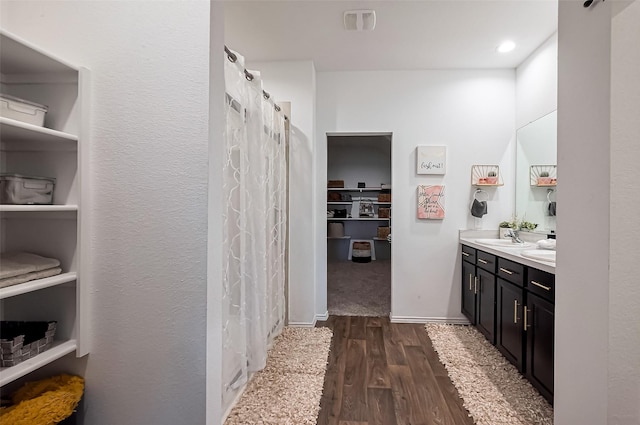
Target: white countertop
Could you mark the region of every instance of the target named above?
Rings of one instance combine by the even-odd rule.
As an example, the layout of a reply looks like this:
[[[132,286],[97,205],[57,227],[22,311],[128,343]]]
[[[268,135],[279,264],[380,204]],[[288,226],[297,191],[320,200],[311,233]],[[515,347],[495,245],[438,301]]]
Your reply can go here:
[[[519,248],[492,246],[482,244],[475,242],[476,239],[489,238],[497,238],[499,232],[495,231],[467,231],[461,230],[459,240],[460,243],[480,250],[536,269],[555,274],[555,263],[540,261],[525,257],[520,254],[523,251],[535,248]],[[538,239],[544,239],[542,236]]]

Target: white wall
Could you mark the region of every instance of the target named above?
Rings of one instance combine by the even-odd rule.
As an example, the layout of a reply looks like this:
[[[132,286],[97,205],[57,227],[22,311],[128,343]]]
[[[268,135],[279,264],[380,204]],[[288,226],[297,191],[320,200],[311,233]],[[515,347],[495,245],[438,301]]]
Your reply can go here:
[[[461,319],[460,306],[460,277],[458,253],[458,230],[472,227],[474,223],[469,211],[474,188],[470,185],[472,164],[500,164],[505,186],[490,190],[489,214],[484,218],[484,228],[496,229],[499,222],[511,216],[514,204],[513,165],[514,114],[515,106],[515,72],[511,70],[487,70],[469,71],[444,71],[318,72],[318,100],[316,156],[317,215],[324,214],[326,206],[327,159],[326,132],[393,132],[392,147],[392,200],[393,204],[392,283],[392,315],[395,320]],[[446,188],[446,218],[441,221],[418,220],[416,216],[417,188],[418,184],[444,184]],[[415,172],[415,151],[416,145],[448,145],[447,174],[443,176],[418,176]],[[317,220],[316,227],[317,260],[324,273],[318,273],[318,291],[326,293],[326,220]]]
[[[93,117],[92,188],[94,192],[92,257],[92,348],[86,366],[85,423],[94,425],[131,424],[201,424],[205,422],[205,375],[207,230],[209,3],[205,1],[175,2],[2,1],[2,27],[74,63],[91,68],[93,77],[92,108]]]
[[[555,32],[551,37],[533,52],[516,70],[516,125],[517,129],[557,109],[558,55],[558,36]]]
[[[558,193],[558,203],[562,206],[557,217],[557,225],[559,229],[556,272],[555,329],[555,396],[554,412],[556,425],[592,424],[607,424],[609,299],[610,149],[610,78],[611,2],[598,2],[588,9],[583,8],[582,2],[559,1],[558,124],[558,177],[565,190]]]
[[[246,64],[248,68],[260,71],[263,81],[264,89],[270,93],[276,101],[291,101],[290,166],[289,252],[289,289],[288,316],[290,325],[310,326],[314,324],[316,308],[315,299],[316,280],[314,259],[317,255],[313,244],[314,214],[313,204],[314,200],[313,159],[315,152],[314,148],[316,92],[315,82],[316,74],[312,61],[296,61],[294,62],[254,62]]]
[[[610,221],[609,322],[609,345],[608,424],[631,425],[640,423],[640,325],[637,315],[640,310],[640,287],[637,276],[637,261],[640,256],[640,229],[638,217],[640,206],[637,185],[640,174],[638,167],[640,160],[640,145],[637,138],[640,133],[640,81],[638,73],[640,66],[640,50],[637,45],[640,38],[640,1],[635,1],[612,20],[611,89],[611,194]]]

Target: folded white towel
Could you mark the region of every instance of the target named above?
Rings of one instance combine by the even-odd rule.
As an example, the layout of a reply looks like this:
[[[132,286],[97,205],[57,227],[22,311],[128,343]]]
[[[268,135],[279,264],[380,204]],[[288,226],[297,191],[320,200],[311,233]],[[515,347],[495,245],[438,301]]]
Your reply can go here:
[[[554,239],[547,239],[545,240],[541,240],[537,242],[537,247],[541,249],[545,249],[554,250],[556,249],[556,240]]]
[[[63,271],[59,268],[52,268],[50,269],[42,270],[25,274],[3,279],[0,279],[0,288],[2,288],[27,282],[32,280],[41,279],[48,277],[54,276],[59,274]]]
[[[4,279],[29,273],[54,268],[60,266],[60,261],[56,259],[43,257],[35,254],[24,252],[14,252],[12,253],[4,253],[0,254],[0,279]]]

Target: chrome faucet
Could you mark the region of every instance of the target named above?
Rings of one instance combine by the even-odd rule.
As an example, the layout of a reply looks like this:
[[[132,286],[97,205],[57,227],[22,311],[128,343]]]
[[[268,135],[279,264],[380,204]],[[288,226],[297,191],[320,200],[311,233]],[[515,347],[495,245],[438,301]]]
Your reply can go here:
[[[511,237],[512,243],[516,243],[521,244],[525,243],[519,238],[519,231],[510,228],[505,234],[505,236]]]

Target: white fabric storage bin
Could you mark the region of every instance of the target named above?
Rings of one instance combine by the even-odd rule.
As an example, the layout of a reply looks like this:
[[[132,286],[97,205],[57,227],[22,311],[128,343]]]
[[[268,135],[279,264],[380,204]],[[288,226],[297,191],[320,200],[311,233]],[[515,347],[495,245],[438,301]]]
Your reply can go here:
[[[15,97],[4,94],[0,94],[0,116],[43,127],[45,115],[48,110],[47,106]]]
[[[34,204],[53,204],[53,195],[55,184],[55,178],[22,176],[15,174],[5,174],[0,176],[0,203],[5,204],[15,204],[19,205]]]

